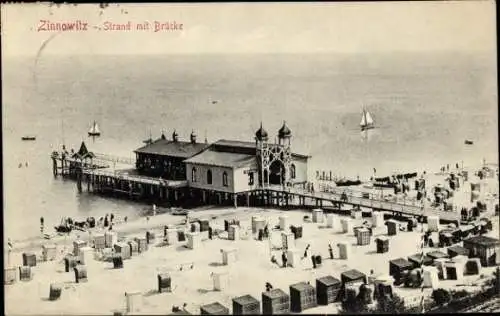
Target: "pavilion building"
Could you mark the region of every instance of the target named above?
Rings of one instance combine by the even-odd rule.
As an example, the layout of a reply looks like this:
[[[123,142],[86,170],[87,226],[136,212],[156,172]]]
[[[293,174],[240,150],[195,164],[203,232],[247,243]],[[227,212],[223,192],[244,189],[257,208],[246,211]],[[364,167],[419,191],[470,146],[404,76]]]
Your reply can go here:
[[[189,142],[179,141],[178,134],[174,131],[171,140],[166,139],[164,134],[158,139],[136,150],[136,167],[139,174],[170,180],[186,180],[189,199],[200,204],[224,204],[224,201],[235,201],[243,195],[256,189],[273,185],[285,187],[304,185],[307,181],[307,164],[310,156],[291,152],[292,132],[284,122],[277,134],[277,142],[269,142],[269,137],[262,124],[255,134],[254,142],[229,140],[219,140],[213,143],[197,143],[195,132],[191,133]]]

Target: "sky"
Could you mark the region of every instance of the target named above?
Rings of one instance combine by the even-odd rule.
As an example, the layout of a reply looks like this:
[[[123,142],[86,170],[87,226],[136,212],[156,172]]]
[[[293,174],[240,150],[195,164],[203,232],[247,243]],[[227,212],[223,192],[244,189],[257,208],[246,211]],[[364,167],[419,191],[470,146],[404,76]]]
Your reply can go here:
[[[113,4],[103,10],[96,4],[50,6],[46,4],[12,4],[2,5],[2,55],[7,56],[37,56],[42,46],[44,54],[70,55],[75,54],[101,54],[114,55],[163,54],[254,53],[373,53],[408,52],[496,52],[496,24],[495,5],[493,1],[425,2],[266,3],[248,3],[160,4],[124,5]],[[43,19],[53,23],[74,22],[89,23],[88,31],[39,31]],[[182,30],[154,31],[155,22],[183,24]],[[132,30],[104,31],[105,22],[120,24],[130,22]],[[146,21],[150,23],[151,28],[146,31],[136,29],[137,25]]]

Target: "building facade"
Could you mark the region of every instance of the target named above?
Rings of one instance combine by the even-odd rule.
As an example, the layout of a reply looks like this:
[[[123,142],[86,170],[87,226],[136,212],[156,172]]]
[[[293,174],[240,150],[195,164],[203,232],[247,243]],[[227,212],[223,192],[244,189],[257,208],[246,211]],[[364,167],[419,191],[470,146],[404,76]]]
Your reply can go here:
[[[249,192],[264,186],[291,186],[302,185],[307,182],[307,165],[309,156],[293,153],[291,149],[292,134],[285,122],[278,132],[277,142],[271,143],[267,133],[261,125],[255,134],[254,142],[227,140],[220,140],[212,144],[196,142],[196,135],[192,132],[190,142],[179,141],[177,133],[172,133],[172,140],[167,140],[164,135],[160,138],[136,150],[136,168],[140,174],[152,177],[160,177],[167,180],[185,180],[187,184],[187,198],[198,203],[215,204],[222,204],[226,201],[232,201],[239,197],[242,193]]]
[[[168,180],[186,180],[186,170],[184,160],[193,156],[207,148],[209,144],[196,142],[196,134],[192,131],[189,142],[179,140],[178,134],[174,130],[171,140],[166,139],[164,134],[158,139],[134,151],[136,155],[136,169],[140,175],[152,177],[159,177]]]
[[[219,140],[202,152],[186,160],[186,178],[190,188],[209,190],[232,193],[239,193],[253,190],[259,187],[272,185],[287,186],[303,185],[307,180],[307,164],[309,156],[291,152],[291,132],[285,124],[278,132],[278,143],[269,143],[267,133],[261,126],[255,135],[255,142],[250,142],[226,140]]]

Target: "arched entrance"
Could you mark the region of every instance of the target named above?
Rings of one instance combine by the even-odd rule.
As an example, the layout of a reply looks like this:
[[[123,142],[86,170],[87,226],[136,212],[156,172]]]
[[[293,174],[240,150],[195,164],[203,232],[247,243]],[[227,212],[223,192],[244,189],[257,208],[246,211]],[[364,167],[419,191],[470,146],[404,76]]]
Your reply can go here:
[[[274,185],[279,185],[283,184],[285,179],[284,180],[285,175],[284,170],[284,166],[282,162],[277,160],[276,160],[271,163],[269,170],[270,168],[269,179],[269,184]]]

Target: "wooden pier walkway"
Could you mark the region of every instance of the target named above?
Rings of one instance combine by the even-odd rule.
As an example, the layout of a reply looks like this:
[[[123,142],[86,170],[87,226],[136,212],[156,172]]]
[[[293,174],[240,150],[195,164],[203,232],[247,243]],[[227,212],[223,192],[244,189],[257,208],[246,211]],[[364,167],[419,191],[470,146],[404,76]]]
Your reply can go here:
[[[354,207],[360,207],[373,209],[414,216],[422,216],[426,217],[432,215],[439,216],[440,220],[449,221],[451,222],[460,220],[460,215],[456,212],[448,212],[425,206],[419,203],[411,202],[400,202],[377,198],[375,195],[365,193],[365,197],[361,192],[356,193],[347,189],[343,189],[337,188],[333,189],[328,192],[313,192],[298,188],[275,186],[269,186],[264,189],[279,195],[285,194],[299,197],[303,199],[307,198],[316,201],[317,207],[323,207],[327,203],[331,203],[332,206],[343,204],[351,205]]]
[[[159,178],[148,177],[139,175],[131,175],[125,172],[121,171],[102,170],[96,169],[83,169],[82,172],[85,175],[92,177],[107,177],[111,179],[115,179],[121,181],[125,181],[144,184],[175,188],[187,187],[187,181],[177,181],[167,180]]]
[[[99,153],[94,153],[95,158],[94,159],[94,160],[98,159],[97,160],[105,162],[110,162],[123,164],[128,165],[135,166],[135,160],[134,158],[130,158],[117,156]]]
[[[92,159],[77,159],[59,155],[52,155],[54,176],[58,175],[69,176],[76,179],[78,190],[82,192],[82,183],[86,182],[88,191],[92,192],[127,196],[134,199],[147,200],[160,204],[167,203],[174,205],[205,205],[209,204],[243,206],[308,207],[338,207],[345,205],[389,212],[397,215],[420,216],[426,217],[432,215],[439,216],[440,220],[448,222],[457,222],[461,219],[457,212],[447,212],[421,204],[414,199],[402,201],[385,199],[376,194],[353,190],[348,188],[320,188],[319,192],[296,187],[270,186],[261,187],[257,186],[250,190],[245,192],[228,193],[190,188],[187,181],[169,180],[144,176],[135,174],[133,168],[122,170],[109,169],[109,161],[114,165],[118,163],[129,167],[136,166],[132,159],[96,153]]]

